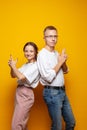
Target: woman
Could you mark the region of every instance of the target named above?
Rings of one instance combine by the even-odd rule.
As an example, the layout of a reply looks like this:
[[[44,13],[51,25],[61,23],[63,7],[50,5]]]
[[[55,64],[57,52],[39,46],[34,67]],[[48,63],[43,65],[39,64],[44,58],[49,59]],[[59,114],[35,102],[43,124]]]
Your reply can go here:
[[[8,62],[9,65],[11,69],[11,77],[13,78],[17,78],[18,80],[18,85],[16,91],[16,97],[15,106],[12,122],[12,130],[26,130],[27,128],[27,123],[29,118],[29,114],[32,106],[34,103],[34,95],[33,88],[34,88],[38,85],[40,74],[39,76],[39,72],[37,66],[37,61],[36,63],[37,57],[38,49],[35,43],[31,42],[29,42],[25,44],[23,49],[25,58],[27,59],[27,63],[23,64],[22,67],[21,66],[18,70],[16,66],[17,60],[13,60],[12,56],[10,56],[10,58]]]

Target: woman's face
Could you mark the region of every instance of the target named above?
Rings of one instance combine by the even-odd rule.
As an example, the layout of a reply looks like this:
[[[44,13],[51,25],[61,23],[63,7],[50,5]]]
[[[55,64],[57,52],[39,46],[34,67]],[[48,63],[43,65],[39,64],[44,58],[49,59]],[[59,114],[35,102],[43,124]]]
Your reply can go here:
[[[29,62],[34,62],[35,61],[35,57],[36,53],[34,47],[30,45],[28,45],[25,47],[24,54],[24,55]]]

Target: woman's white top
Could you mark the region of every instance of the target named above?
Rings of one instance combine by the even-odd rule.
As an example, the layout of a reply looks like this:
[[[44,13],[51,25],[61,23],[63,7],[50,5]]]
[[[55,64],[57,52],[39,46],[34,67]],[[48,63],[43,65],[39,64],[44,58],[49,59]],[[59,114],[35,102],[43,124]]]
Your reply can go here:
[[[56,65],[58,62],[58,55],[59,55],[57,51],[55,51],[51,52],[44,48],[39,52],[37,60],[38,67],[41,75],[40,81],[42,85],[57,86],[55,87],[59,86],[63,86],[64,84],[64,77],[62,69],[61,68],[57,74],[56,73],[54,69],[53,69]]]
[[[23,66],[18,69],[26,78],[26,81],[22,82],[24,81],[18,80],[18,84],[21,85],[25,85],[26,87],[30,87],[34,88],[38,86],[36,85],[38,85],[40,76],[39,71],[37,66],[37,62],[32,62],[34,63],[27,63],[23,65]]]

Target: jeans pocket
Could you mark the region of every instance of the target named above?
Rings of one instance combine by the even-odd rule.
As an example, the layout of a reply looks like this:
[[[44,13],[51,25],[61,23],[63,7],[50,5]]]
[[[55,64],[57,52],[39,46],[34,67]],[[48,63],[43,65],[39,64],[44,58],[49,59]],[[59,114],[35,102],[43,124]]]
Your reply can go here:
[[[52,96],[56,96],[59,92],[59,90],[53,89],[52,88],[50,92]]]

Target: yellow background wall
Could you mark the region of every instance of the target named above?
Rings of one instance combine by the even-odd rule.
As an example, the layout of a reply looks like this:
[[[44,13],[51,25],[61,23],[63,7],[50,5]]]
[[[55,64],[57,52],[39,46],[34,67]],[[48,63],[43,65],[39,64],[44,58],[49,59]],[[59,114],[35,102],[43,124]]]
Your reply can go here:
[[[61,48],[66,48],[67,54],[68,52],[68,58],[69,56],[67,63],[69,67],[70,71],[66,76],[65,74],[65,79],[67,94],[70,100],[76,120],[76,125],[75,130],[86,130],[87,128],[87,1],[85,0],[29,0],[14,0],[16,1],[8,0],[0,0],[0,130],[10,130],[11,128],[11,121],[14,107],[14,98],[17,82],[16,84],[16,79],[12,79],[10,76],[10,70],[8,66],[8,63],[9,55],[12,54],[14,58],[18,58],[19,59],[18,64],[19,67],[25,61],[22,49],[24,45],[27,41],[32,41],[36,42],[39,48],[39,50],[44,46],[43,33],[43,29],[48,25],[53,25],[57,27],[59,31],[59,40],[56,49],[60,51],[63,49]],[[33,108],[32,109],[29,122],[29,130],[50,130],[50,120],[46,106],[43,100],[42,93],[43,87],[40,85],[34,90],[35,94],[35,104]]]

